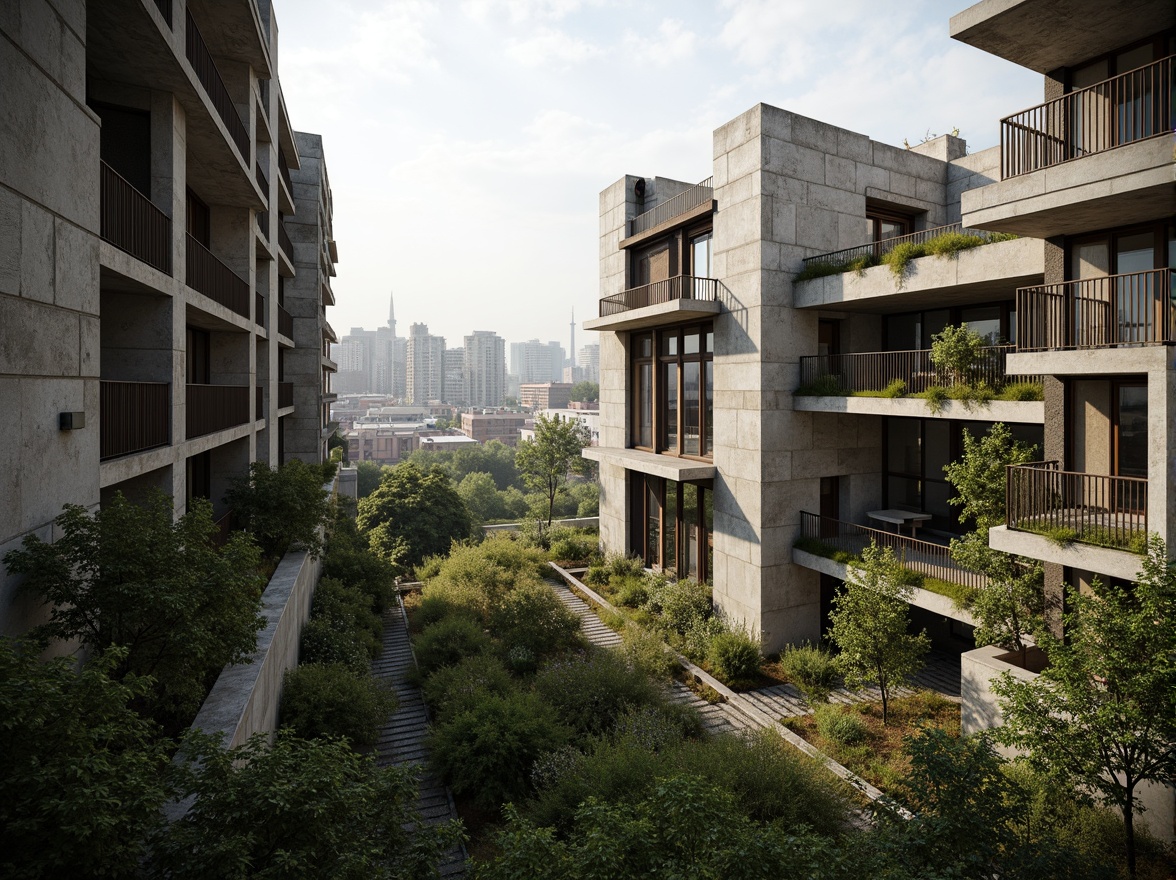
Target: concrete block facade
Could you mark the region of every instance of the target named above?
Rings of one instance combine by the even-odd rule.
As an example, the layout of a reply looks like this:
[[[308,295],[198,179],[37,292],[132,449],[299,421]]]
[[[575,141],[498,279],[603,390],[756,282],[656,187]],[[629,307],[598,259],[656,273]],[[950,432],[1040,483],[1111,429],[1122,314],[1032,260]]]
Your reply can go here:
[[[131,495],[153,487],[172,495],[179,516],[193,496],[209,497],[219,517],[228,484],[254,461],[320,460],[326,447],[324,394],[333,364],[323,359],[331,268],[330,195],[318,137],[297,135],[290,126],[276,73],[277,27],[269,4],[224,0],[189,9],[179,2],[17,0],[0,13],[0,69],[5,83],[0,140],[0,400],[15,432],[0,457],[0,557],[30,534],[52,538],[51,522],[68,503],[94,510],[117,491]],[[43,610],[29,607],[0,564],[0,633],[17,635],[42,619]],[[280,241],[286,234],[308,246],[310,262],[294,271],[297,254]],[[85,428],[59,430],[61,412],[84,412]],[[295,319],[293,337],[279,333],[283,308]],[[200,34],[189,58],[188,28]],[[279,406],[292,391],[294,406]],[[220,79],[206,76],[211,63]]]

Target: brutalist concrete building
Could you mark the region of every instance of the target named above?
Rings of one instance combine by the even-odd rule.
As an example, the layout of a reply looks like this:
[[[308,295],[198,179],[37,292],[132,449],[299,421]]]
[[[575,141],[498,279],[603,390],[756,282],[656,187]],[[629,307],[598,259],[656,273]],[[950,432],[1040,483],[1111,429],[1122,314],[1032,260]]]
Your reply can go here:
[[[94,509],[114,494],[158,488],[173,496],[178,515],[193,497],[211,498],[216,517],[224,514],[223,491],[253,461],[320,460],[325,452],[334,336],[325,318],[337,256],[331,230],[331,196],[320,137],[293,131],[277,75],[277,22],[267,0],[75,0],[14,0],[0,10],[0,337],[0,409],[9,421],[9,439],[0,454],[0,556],[32,532],[51,539],[53,520],[66,502]],[[16,634],[36,621],[0,567],[0,632]]]
[[[1176,377],[1174,373],[1176,226],[1172,128],[1174,7],[1169,2],[1075,0],[1060,21],[1056,4],[1042,0],[986,0],[951,19],[951,36],[1044,75],[1043,103],[1001,120],[1001,144],[974,153],[950,134],[906,150],[762,103],[714,130],[712,176],[698,184],[629,174],[600,195],[601,312],[584,326],[600,333],[601,445],[584,452],[601,464],[601,538],[607,549],[639,555],[651,566],[713,581],[717,609],[762,637],[766,651],[817,637],[844,564],[803,549],[805,538],[854,553],[872,538],[891,545],[931,580],[974,586],[978,576],[955,565],[946,544],[962,530],[942,467],[959,457],[964,432],[980,435],[998,420],[1040,449],[1042,462],[1008,471],[1008,523],[991,534],[992,546],[1045,561],[1047,594],[1060,599],[1063,585],[1135,576],[1145,535],[1156,532],[1176,550]],[[917,590],[916,617],[942,644],[970,648],[971,618],[938,592]],[[965,376],[946,375],[928,356],[932,335],[962,325],[986,338],[982,355]],[[979,400],[954,399],[963,386],[986,389]]]

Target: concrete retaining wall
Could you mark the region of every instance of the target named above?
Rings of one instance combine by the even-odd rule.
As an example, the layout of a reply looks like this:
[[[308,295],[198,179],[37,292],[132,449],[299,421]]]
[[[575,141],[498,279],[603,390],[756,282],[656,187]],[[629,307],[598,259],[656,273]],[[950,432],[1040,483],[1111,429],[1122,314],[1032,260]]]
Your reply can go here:
[[[552,527],[599,528],[599,517],[583,517],[557,520],[553,520]],[[523,527],[522,523],[502,524],[487,525],[483,527],[486,534],[490,534],[501,531],[516,531]]]

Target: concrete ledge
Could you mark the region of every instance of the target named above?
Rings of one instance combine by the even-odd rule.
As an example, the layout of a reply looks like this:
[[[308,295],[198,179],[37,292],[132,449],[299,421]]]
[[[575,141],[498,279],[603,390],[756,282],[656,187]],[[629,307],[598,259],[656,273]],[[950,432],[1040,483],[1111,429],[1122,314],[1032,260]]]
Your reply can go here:
[[[900,283],[887,265],[874,266],[859,274],[852,271],[798,282],[794,286],[794,306],[798,308],[822,308],[853,311],[938,307],[956,302],[974,302],[981,298],[1005,299],[1013,288],[1041,283],[1044,276],[1044,244],[1041,240],[1025,238],[987,244],[963,251],[953,257],[925,256],[911,261]],[[884,301],[889,298],[893,305]]]
[[[993,549],[1094,572],[1135,582],[1143,561],[1143,556],[1126,551],[1076,542],[1063,546],[1044,536],[1032,532],[1013,530],[1004,525],[989,530],[989,546]]]
[[[1003,719],[997,700],[991,689],[991,681],[1007,671],[1015,678],[1025,681],[1036,679],[1037,674],[999,659],[1008,651],[996,646],[985,646],[961,654],[961,726],[964,736],[1003,725]]]
[[[912,597],[909,604],[937,615],[975,627],[978,621],[966,610],[958,608],[952,598],[921,588],[914,588]],[[794,548],[792,552],[792,561],[796,564],[845,581],[852,566],[802,550]]]
[[[947,401],[937,413],[931,411],[926,400],[919,398],[883,398],[836,396],[793,396],[794,411],[850,413],[917,418],[932,418],[1038,424],[1044,424],[1044,401],[993,401],[983,404],[974,404],[970,408],[960,401]]]
[[[1040,351],[1009,354],[1007,360],[1007,371],[1012,374],[1049,375],[1108,375],[1145,372],[1159,374],[1167,371],[1169,362],[1176,353],[1176,348],[1163,345],[1139,345],[1127,347]]]
[[[651,453],[633,449],[600,447],[586,447],[582,453],[584,458],[622,467],[629,470],[678,481],[713,479],[718,472],[714,464],[695,460]]]
[[[631,309],[617,314],[585,321],[582,327],[586,330],[609,331],[623,331],[647,328],[693,320],[703,320],[712,318],[721,312],[721,304],[716,301],[706,301],[687,299],[677,299],[672,301],[635,309]]]
[[[599,517],[581,517],[552,520],[552,526],[561,526],[575,528],[599,528]],[[504,524],[484,525],[483,529],[486,534],[492,534],[498,532],[507,532],[519,530],[525,524],[521,523],[508,523]]]

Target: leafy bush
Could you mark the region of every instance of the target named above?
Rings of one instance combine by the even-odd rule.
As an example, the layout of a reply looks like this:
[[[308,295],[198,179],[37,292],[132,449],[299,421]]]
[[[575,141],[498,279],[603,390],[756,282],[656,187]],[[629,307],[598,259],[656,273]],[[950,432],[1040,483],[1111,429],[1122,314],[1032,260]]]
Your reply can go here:
[[[891,272],[900,281],[905,275],[910,263],[915,259],[927,255],[926,245],[912,242],[902,242],[889,250],[881,257],[881,261],[890,268]]]
[[[924,247],[927,254],[943,257],[955,257],[959,252],[979,246],[987,242],[986,238],[980,235],[957,232],[947,232],[936,236],[927,241]]]
[[[359,534],[355,521],[354,502],[336,499],[327,531],[323,561],[322,576],[336,579],[351,587],[357,588],[371,597],[373,608],[378,615],[394,602],[393,567],[370,551],[367,540]]]
[[[413,575],[417,581],[425,582],[435,577],[440,573],[441,567],[447,557],[443,554],[427,556],[414,570]]]
[[[711,589],[704,583],[689,579],[676,580],[663,578],[655,578],[650,581],[649,594],[645,609],[659,615],[664,626],[680,634],[685,634],[700,622],[710,617],[712,610]]]
[[[311,465],[293,458],[274,470],[267,463],[258,461],[250,463],[248,476],[234,480],[225,498],[233,512],[235,524],[254,536],[265,557],[279,559],[291,546],[300,547],[316,557],[322,552],[320,528],[326,525],[329,513],[329,495],[323,484],[334,478],[335,464]]]
[[[906,384],[904,380],[899,379],[895,379],[882,389],[872,390],[865,390],[855,391],[853,395],[859,397],[893,399],[902,397],[905,392]]]
[[[1043,388],[1040,383],[1024,381],[1006,383],[997,396],[1002,400],[1013,401],[1039,401],[1043,399]]]
[[[441,668],[488,650],[491,645],[490,637],[485,633],[480,623],[464,615],[452,615],[426,628],[414,638],[413,645],[419,670],[426,676]]]
[[[842,745],[851,745],[864,740],[868,732],[868,727],[862,718],[855,713],[843,709],[840,705],[830,704],[821,704],[814,707],[814,715],[819,733],[829,741]]]
[[[359,675],[367,674],[373,656],[370,639],[359,638],[354,631],[336,625],[329,619],[312,617],[303,628],[300,647],[300,664],[343,664]]]
[[[551,548],[550,553],[551,558],[557,561],[578,562],[586,561],[598,552],[599,540],[598,535],[580,532],[572,529],[559,528],[551,530],[550,537]]]
[[[792,682],[803,691],[810,702],[825,701],[837,683],[839,677],[831,653],[808,643],[802,646],[790,646],[780,655],[780,663]]]
[[[561,721],[569,726],[581,738],[602,734],[612,729],[618,716],[628,707],[662,703],[664,698],[659,688],[639,669],[629,666],[618,652],[607,650],[595,650],[581,658],[573,658],[552,663],[539,672],[535,680],[535,692],[554,708]]]
[[[358,675],[345,664],[304,664],[287,672],[284,678],[281,706],[282,724],[292,728],[300,737],[309,738],[322,736],[343,737],[356,749],[367,749],[375,746],[381,729],[396,705],[395,695],[384,685],[366,673]]]
[[[627,708],[617,717],[612,733],[614,740],[626,740],[636,743],[651,752],[661,752],[678,745],[686,738],[698,738],[703,734],[702,719],[692,707],[678,703],[668,702],[662,705],[648,704]]]
[[[660,637],[640,626],[628,626],[621,633],[622,639],[621,654],[629,665],[641,671],[655,681],[665,682],[670,680],[679,667],[679,663],[673,652],[669,650]]]
[[[542,583],[526,583],[511,591],[490,614],[491,633],[508,649],[525,648],[536,658],[541,658],[570,647],[577,642],[580,631],[580,618],[563,604],[549,585]]]
[[[349,586],[334,578],[322,577],[312,599],[311,616],[327,620],[340,629],[349,629],[355,633],[358,641],[364,644],[373,658],[378,654],[380,636],[383,629],[381,621],[372,608],[372,598],[358,588]]]
[[[759,674],[761,657],[760,644],[741,629],[718,633],[711,641],[707,657],[711,672],[726,684],[734,686],[741,686],[754,684]]]
[[[706,662],[713,640],[726,631],[722,621],[714,617],[696,619],[681,639],[682,652],[695,662]]]
[[[532,693],[514,693],[501,696],[484,692],[470,707],[437,726],[428,743],[433,766],[455,794],[469,797],[485,809],[496,809],[504,802],[516,799],[526,792],[532,763],[541,755],[566,744],[570,733],[558,720],[554,710]]]
[[[437,722],[444,722],[471,708],[486,695],[507,696],[518,691],[521,687],[510,675],[500,659],[491,654],[483,653],[466,658],[454,664],[437,669],[426,680],[422,686],[422,696],[432,711]]]
[[[646,605],[649,600],[649,591],[646,577],[626,576],[610,583],[618,604],[632,608],[638,608]]]

